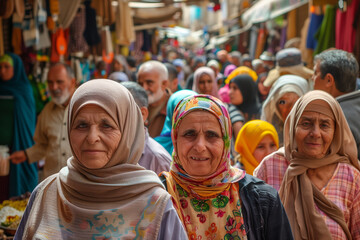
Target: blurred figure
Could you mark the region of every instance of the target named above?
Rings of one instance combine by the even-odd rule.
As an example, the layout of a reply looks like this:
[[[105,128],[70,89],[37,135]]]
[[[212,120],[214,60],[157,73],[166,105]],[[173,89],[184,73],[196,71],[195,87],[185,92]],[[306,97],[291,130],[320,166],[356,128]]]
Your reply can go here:
[[[218,87],[218,88],[222,85],[223,81],[223,79],[224,75],[220,73],[220,67],[219,63],[215,60],[211,60],[205,65],[208,67],[209,67],[214,71],[216,80]]]
[[[211,68],[207,67],[200,67],[195,71],[194,76],[194,81],[192,90],[200,94],[205,94],[210,95],[216,97],[218,97],[218,91],[217,82],[215,78],[215,74],[213,70]]]
[[[114,72],[110,74],[109,79],[112,80],[119,82],[119,83],[129,81],[129,79],[127,75],[123,72]]]
[[[251,120],[246,123],[241,129],[236,139],[235,145],[235,149],[239,154],[240,157],[238,161],[246,172],[247,174],[252,175],[254,170],[259,164],[263,159],[266,156],[275,151],[279,148],[279,142],[278,135],[274,126],[269,123],[265,121],[259,120]]]
[[[171,158],[170,154],[157,142],[149,136],[148,130],[144,124],[145,134],[145,144],[143,152],[139,160],[138,164],[149,170],[154,171],[157,175],[163,171],[169,171],[170,168]],[[147,121],[148,113],[148,97],[146,92],[138,83],[132,82],[123,82],[122,85],[127,88],[134,98],[136,103],[140,109],[144,123]]]
[[[253,70],[255,71],[257,75],[267,72],[268,72],[267,68],[266,68],[264,63],[263,61],[259,59],[256,59],[252,61]]]
[[[33,134],[35,129],[36,119],[36,110],[32,87],[27,77],[23,63],[19,56],[12,53],[6,53],[0,57],[0,96],[13,97],[14,102],[13,115],[13,129],[11,129],[11,137],[7,144],[11,152],[23,151],[33,145]],[[16,164],[10,163],[10,170],[9,175],[0,177],[0,202],[7,199],[32,191],[36,186],[38,182],[38,175],[36,163],[32,163],[23,161],[21,164]],[[1,118],[5,118],[3,114]]]
[[[107,68],[106,64],[103,60],[96,62],[96,68],[93,74],[93,79],[108,78]]]
[[[174,66],[173,64],[168,63],[164,63],[165,67],[166,66],[168,73],[169,88],[171,91],[173,93],[177,91],[182,89],[182,88],[179,83],[178,78],[178,74],[177,70]]]
[[[205,66],[205,61],[203,57],[201,57],[197,56],[196,58],[195,56],[192,62],[192,71],[193,71],[186,80],[186,83],[185,88],[191,90],[193,85],[194,77],[194,72],[199,68]]]
[[[171,94],[168,89],[169,83],[168,77],[168,73],[167,69],[164,64],[158,61],[152,61],[154,60],[145,62],[141,65],[138,71],[137,78],[138,83],[145,89],[148,95],[149,107],[148,128],[150,136],[154,138],[155,137],[160,135],[166,116],[166,108],[167,102]]]
[[[302,96],[309,91],[309,84],[305,79],[298,76],[292,75],[284,75],[279,78],[271,88],[269,94],[262,107],[262,112],[261,119],[266,121],[272,124],[276,129],[278,133],[279,137],[279,145],[282,146],[283,144],[283,129],[284,123],[288,115],[296,101]]]
[[[275,65],[275,57],[271,52],[265,51],[259,56],[259,59],[263,61],[265,66],[269,70],[273,69]]]
[[[51,101],[47,103],[38,117],[34,138],[35,143],[33,146],[22,151],[14,152],[11,157],[13,163],[20,163],[26,161],[30,163],[34,163],[44,159],[45,163],[43,170],[42,180],[51,175],[60,171],[66,164],[68,158],[72,156],[71,149],[68,142],[67,127],[66,121],[68,116],[68,105],[73,94],[76,88],[76,84],[74,74],[72,70],[68,65],[59,62],[51,66],[48,73],[47,83],[51,97]]]
[[[133,56],[128,56],[126,57],[126,61],[127,63],[129,68],[130,74],[131,78],[130,76],[131,81],[135,81],[135,82],[137,81],[136,74],[137,69],[136,68],[136,61]]]
[[[177,91],[176,93],[172,94],[168,101],[166,113],[166,117],[162,131],[160,135],[154,139],[159,143],[167,150],[169,154],[172,154],[174,149],[171,137],[172,121],[174,110],[177,104],[183,99],[189,96],[193,96],[197,94],[197,93],[191,90],[184,89],[184,90]]]
[[[262,74],[258,75],[258,78],[256,82],[257,86],[259,99],[260,103],[263,103],[265,101],[269,94],[271,88],[269,87],[265,87],[263,83],[267,77],[268,73],[266,72],[264,73],[260,73]]]
[[[226,67],[227,66],[232,63],[229,62],[228,52],[225,50],[221,50],[216,53],[216,55],[217,59],[221,67],[220,73],[224,74],[224,71]]]
[[[247,67],[251,69],[253,68],[252,63],[252,59],[249,54],[244,54],[242,57],[241,67],[242,66],[243,66]]]
[[[175,59],[172,64],[175,66],[177,73],[178,84],[183,88],[185,87],[185,74],[183,69],[184,67],[184,63],[182,59]]]
[[[278,80],[280,76],[289,74],[299,76],[309,81],[313,74],[313,70],[309,69],[310,68],[305,67],[301,59],[301,53],[299,49],[295,48],[286,48],[288,49],[283,49],[279,51],[276,55],[276,67],[269,72],[268,76],[264,82],[264,86],[270,87]]]
[[[241,65],[242,57],[241,53],[238,51],[232,51],[230,54],[231,60],[231,64],[236,65],[234,66],[239,67]]]
[[[131,72],[129,68],[126,60],[124,56],[120,55],[116,55],[114,58],[113,63],[113,72],[122,72],[126,74],[128,79],[131,79]],[[114,80],[116,79],[113,79],[109,77],[110,79]]]

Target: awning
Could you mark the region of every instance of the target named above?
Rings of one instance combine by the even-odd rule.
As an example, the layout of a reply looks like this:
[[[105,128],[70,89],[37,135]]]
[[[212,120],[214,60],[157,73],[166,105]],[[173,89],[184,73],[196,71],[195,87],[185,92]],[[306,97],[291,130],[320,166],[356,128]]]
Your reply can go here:
[[[309,2],[309,0],[260,0],[252,6],[241,16],[244,26],[252,25],[258,23],[264,22],[277,17],[293,10],[300,7]]]

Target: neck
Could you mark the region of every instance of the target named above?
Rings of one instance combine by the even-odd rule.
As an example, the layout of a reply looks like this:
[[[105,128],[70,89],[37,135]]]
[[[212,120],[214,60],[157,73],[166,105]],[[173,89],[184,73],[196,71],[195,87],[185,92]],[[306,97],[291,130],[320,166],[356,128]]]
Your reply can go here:
[[[329,165],[328,165],[314,169],[308,169],[307,174],[307,175],[313,184],[320,190],[325,187],[333,175],[338,163],[334,163]]]

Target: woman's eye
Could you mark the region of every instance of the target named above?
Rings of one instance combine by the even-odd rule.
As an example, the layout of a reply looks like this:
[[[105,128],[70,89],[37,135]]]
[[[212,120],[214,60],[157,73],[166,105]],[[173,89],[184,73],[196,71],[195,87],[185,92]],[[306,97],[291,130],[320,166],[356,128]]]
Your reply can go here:
[[[279,104],[282,105],[286,104],[286,101],[285,100],[281,100],[280,99]]]
[[[87,126],[87,124],[85,123],[79,123],[76,127],[76,128],[81,129],[88,127]]]
[[[185,132],[183,135],[184,137],[188,137],[193,136],[195,135],[194,131],[187,131],[189,132]]]
[[[216,138],[220,136],[216,133],[214,132],[208,132],[207,135],[207,137],[214,138],[215,137]]]

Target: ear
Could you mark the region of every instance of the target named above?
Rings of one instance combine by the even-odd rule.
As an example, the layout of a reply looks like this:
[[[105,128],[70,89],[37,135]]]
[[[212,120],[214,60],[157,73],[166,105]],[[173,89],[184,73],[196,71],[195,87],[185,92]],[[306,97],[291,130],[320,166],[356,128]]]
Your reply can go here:
[[[169,87],[169,81],[167,80],[163,80],[161,84],[161,87],[163,91],[167,88]]]
[[[326,81],[325,86],[329,88],[331,87],[335,87],[335,80],[332,74],[328,73],[325,75],[325,79]]]
[[[76,78],[72,78],[71,80],[71,84],[74,89],[76,88]]]
[[[146,122],[149,114],[148,108],[143,106],[143,107],[140,108],[144,123]]]
[[[177,89],[178,82],[178,78],[174,78],[176,79],[173,79],[171,89]]]

